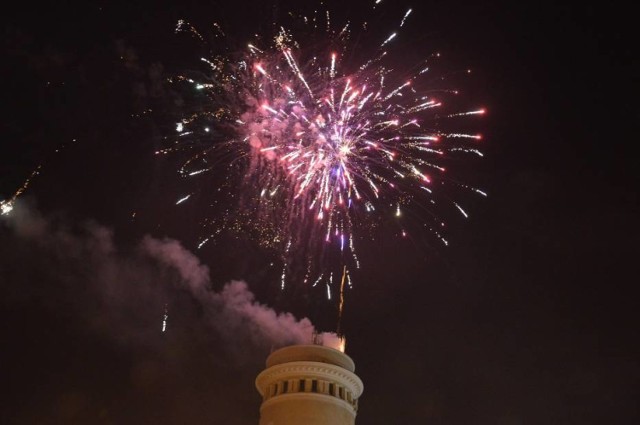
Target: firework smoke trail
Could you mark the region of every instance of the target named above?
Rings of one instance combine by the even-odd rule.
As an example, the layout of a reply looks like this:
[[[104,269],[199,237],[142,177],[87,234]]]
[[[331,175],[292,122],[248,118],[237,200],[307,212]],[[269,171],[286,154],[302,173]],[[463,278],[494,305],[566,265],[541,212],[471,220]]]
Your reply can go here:
[[[18,189],[8,199],[0,200],[0,215],[8,215],[13,209],[18,198],[26,192],[37,176],[41,175],[42,171],[50,157],[63,151],[66,147],[68,142],[63,142],[55,146],[55,147],[31,172]],[[71,142],[75,143],[78,139],[72,139]]]
[[[42,165],[38,165],[35,169],[24,182],[20,187],[9,199],[0,201],[0,215],[5,215],[10,213],[13,209],[16,199],[26,191],[34,177],[36,177],[40,172]]]
[[[333,30],[326,12],[326,30],[318,36],[316,20],[301,15],[299,21],[315,23],[303,38],[295,37],[294,32],[280,25],[272,40],[252,39],[241,54],[204,58],[210,77],[205,81],[183,76],[173,80],[208,96],[209,107],[182,119],[177,125],[178,136],[174,145],[157,153],[167,153],[184,147],[193,148],[193,135],[207,135],[207,144],[183,165],[180,171],[183,176],[192,176],[214,169],[211,158],[227,167],[225,187],[237,207],[225,209],[222,219],[206,221],[209,225],[204,241],[210,240],[225,227],[236,230],[250,227],[263,245],[280,250],[283,264],[280,286],[285,290],[288,276],[295,269],[294,262],[303,263],[304,282],[314,281],[312,288],[325,278],[327,297],[331,298],[334,271],[343,275],[340,284],[340,315],[342,310],[345,280],[351,285],[350,269],[359,267],[354,241],[359,230],[380,217],[402,220],[402,211],[436,204],[446,182],[444,162],[463,155],[483,156],[477,145],[481,135],[446,129],[442,119],[456,120],[484,114],[485,109],[453,110],[447,106],[449,97],[457,95],[457,91],[429,87],[430,64],[435,55],[419,62],[411,73],[394,71],[390,48],[397,46],[401,37],[400,28],[408,24],[413,10],[409,9],[398,18],[397,26],[385,36],[368,36],[373,46],[370,58],[359,63],[344,58],[353,56],[350,22]],[[432,223],[423,223],[445,246],[446,241],[437,228],[443,225],[439,218]],[[177,30],[202,40],[202,35],[184,21],[180,21]],[[449,205],[465,218],[469,215],[459,203],[446,198]],[[470,192],[486,195],[483,191],[466,185],[453,184]],[[406,238],[410,232],[400,225],[399,235]],[[175,204],[185,202],[191,194],[184,194]],[[216,137],[210,134],[210,128],[218,129]],[[232,176],[238,177],[239,184],[232,182]]]

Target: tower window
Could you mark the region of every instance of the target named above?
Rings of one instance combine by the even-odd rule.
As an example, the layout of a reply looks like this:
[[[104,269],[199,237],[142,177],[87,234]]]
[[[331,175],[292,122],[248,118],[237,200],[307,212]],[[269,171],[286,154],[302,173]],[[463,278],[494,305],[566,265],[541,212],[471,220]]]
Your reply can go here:
[[[329,394],[336,396],[335,395],[335,384],[333,383],[329,383]]]
[[[288,381],[284,381],[283,384],[283,388],[282,392],[285,393],[287,393],[289,388],[289,383]]]
[[[311,392],[315,392],[314,393],[318,392],[318,381],[314,379],[311,382]]]

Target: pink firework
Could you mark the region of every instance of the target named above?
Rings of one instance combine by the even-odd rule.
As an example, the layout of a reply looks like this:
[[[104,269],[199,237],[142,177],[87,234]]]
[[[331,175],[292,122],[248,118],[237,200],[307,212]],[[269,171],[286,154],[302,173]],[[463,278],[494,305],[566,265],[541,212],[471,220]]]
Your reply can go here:
[[[409,237],[409,231],[400,222],[404,210],[417,203],[423,206],[437,203],[446,180],[444,162],[455,155],[482,155],[477,145],[481,135],[458,131],[444,131],[440,122],[485,114],[483,109],[455,111],[448,106],[447,100],[457,95],[457,91],[429,86],[431,61],[440,55],[432,55],[411,67],[412,72],[397,72],[389,52],[400,37],[396,32],[378,39],[370,59],[356,65],[344,59],[352,53],[349,24],[338,30],[331,29],[328,12],[326,30],[322,35],[325,42],[311,42],[308,49],[289,31],[281,27],[271,41],[251,41],[238,59],[218,57],[202,60],[210,66],[210,78],[203,82],[182,76],[178,80],[209,94],[210,108],[182,120],[178,125],[179,137],[216,127],[228,129],[224,137],[211,137],[206,150],[224,150],[231,175],[240,175],[239,203],[225,210],[222,220],[209,221],[215,229],[210,234],[219,233],[221,227],[244,228],[253,226],[264,245],[279,249],[283,264],[281,287],[285,286],[294,263],[303,264],[304,278],[292,277],[315,286],[323,282],[329,299],[338,282],[351,284],[350,268],[359,267],[354,241],[357,229],[377,216],[392,217],[398,221],[398,236]],[[199,151],[182,169],[185,175],[193,175],[212,169]],[[440,226],[424,224],[443,244],[448,244],[438,229],[443,223],[437,217],[432,220]],[[486,196],[484,191],[456,182],[457,187]],[[450,205],[467,218],[467,213],[457,201],[447,200]],[[193,28],[181,22],[179,28],[199,35]],[[401,27],[410,13],[410,9],[398,20]],[[232,189],[237,186],[230,182],[225,187]]]

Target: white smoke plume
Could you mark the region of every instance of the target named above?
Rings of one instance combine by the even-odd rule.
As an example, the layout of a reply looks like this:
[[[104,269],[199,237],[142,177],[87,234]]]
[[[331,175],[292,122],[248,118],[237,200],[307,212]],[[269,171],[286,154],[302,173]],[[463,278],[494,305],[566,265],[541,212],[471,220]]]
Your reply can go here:
[[[310,343],[315,330],[311,322],[305,318],[299,320],[289,313],[278,313],[271,308],[256,301],[254,294],[250,291],[246,282],[242,281],[232,281],[226,284],[220,293],[216,293],[207,289],[211,286],[209,268],[201,264],[198,258],[192,253],[184,248],[178,241],[166,238],[161,240],[146,236],[140,244],[142,251],[164,264],[173,268],[178,271],[184,283],[188,285],[192,292],[204,306],[215,307],[218,313],[218,319],[215,323],[219,331],[232,337],[241,331],[248,332],[252,340],[256,343],[267,341],[274,345]]]
[[[118,337],[133,339],[158,331],[160,327],[159,314],[150,307],[173,303],[169,292],[176,289],[187,290],[203,312],[203,325],[211,328],[224,339],[229,348],[244,346],[247,341],[260,348],[275,348],[286,345],[312,342],[314,331],[312,323],[306,318],[299,319],[288,313],[280,313],[256,300],[247,283],[239,280],[229,282],[218,292],[214,292],[209,268],[179,242],[169,238],[159,239],[147,235],[132,249],[119,248],[110,229],[95,223],[88,223],[74,227],[61,218],[46,218],[31,208],[18,204],[12,213],[2,218],[17,242],[29,245],[31,250],[43,260],[50,262],[58,288],[47,288],[58,293],[90,293],[92,302],[98,306],[91,312],[84,311],[85,306],[79,305],[74,307],[87,315],[88,322],[99,327],[117,327],[128,319],[132,322],[126,327],[131,334]],[[169,328],[171,325],[171,311],[169,311]]]

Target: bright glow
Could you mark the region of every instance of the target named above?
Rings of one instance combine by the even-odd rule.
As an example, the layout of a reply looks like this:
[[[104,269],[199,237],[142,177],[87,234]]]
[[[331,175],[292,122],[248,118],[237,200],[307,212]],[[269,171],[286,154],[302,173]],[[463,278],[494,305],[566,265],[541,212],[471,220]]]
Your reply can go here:
[[[344,353],[346,346],[346,338],[333,332],[323,332],[318,335],[318,340],[317,342],[323,346],[335,349]]]
[[[2,215],[6,215],[10,213],[13,209],[13,204],[10,202],[1,201],[0,204],[0,214]]]

